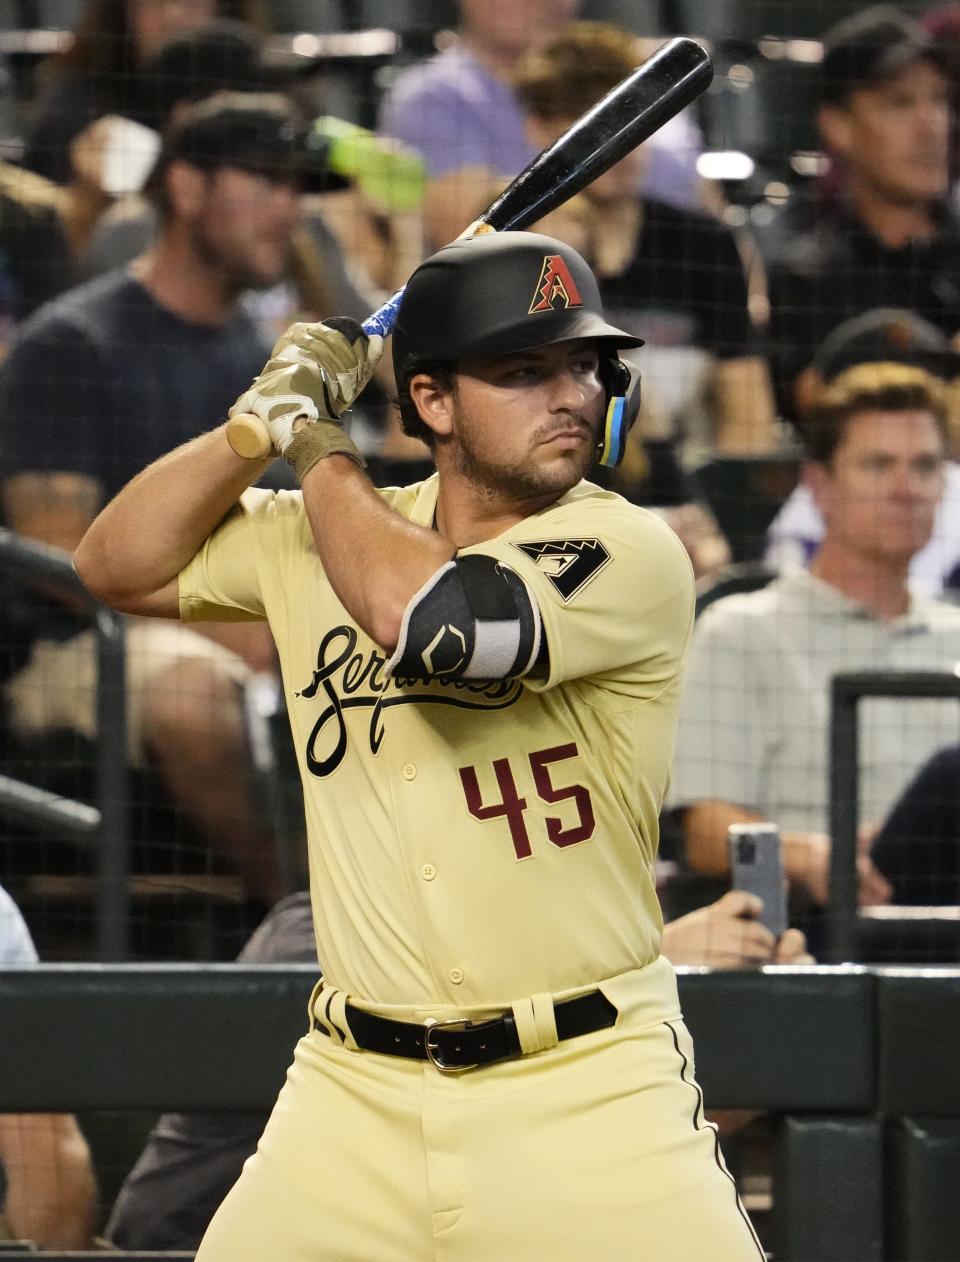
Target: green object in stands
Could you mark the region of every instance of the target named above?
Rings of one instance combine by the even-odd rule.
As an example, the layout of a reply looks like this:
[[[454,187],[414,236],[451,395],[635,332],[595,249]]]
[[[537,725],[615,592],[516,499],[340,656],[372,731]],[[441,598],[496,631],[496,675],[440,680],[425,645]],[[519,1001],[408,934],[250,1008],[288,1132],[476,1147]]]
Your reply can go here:
[[[414,211],[422,205],[426,187],[426,171],[424,162],[420,155],[396,141],[339,118],[324,116],[317,119],[313,126],[314,133],[325,138],[329,145],[329,166],[338,174],[354,180],[376,204],[386,210],[397,212]]]

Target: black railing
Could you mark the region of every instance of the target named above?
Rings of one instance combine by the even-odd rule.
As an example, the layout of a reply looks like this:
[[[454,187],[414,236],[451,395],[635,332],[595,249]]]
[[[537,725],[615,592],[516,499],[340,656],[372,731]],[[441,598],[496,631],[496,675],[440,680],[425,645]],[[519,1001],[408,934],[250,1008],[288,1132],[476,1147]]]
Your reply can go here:
[[[899,698],[960,699],[960,668],[956,671],[868,671],[839,674],[832,679],[830,738],[830,793],[829,822],[832,845],[825,963],[857,962],[884,931],[883,917],[858,914],[857,856],[858,852],[859,746],[858,705],[863,698]],[[910,917],[910,927],[914,933],[925,925],[940,943],[948,934],[954,944],[959,941],[957,920],[932,910],[926,919],[914,912]]]
[[[96,941],[98,958],[103,962],[119,962],[129,957],[130,942],[129,875],[129,789],[127,768],[125,623],[123,617],[92,598],[79,580],[68,553],[24,538],[9,530],[0,528],[0,570],[26,583],[40,581],[68,599],[91,623],[97,640],[97,734],[95,744],[95,805],[77,802],[7,776],[0,776],[0,809],[9,816],[50,827],[73,839],[89,842],[94,851],[96,878]]]

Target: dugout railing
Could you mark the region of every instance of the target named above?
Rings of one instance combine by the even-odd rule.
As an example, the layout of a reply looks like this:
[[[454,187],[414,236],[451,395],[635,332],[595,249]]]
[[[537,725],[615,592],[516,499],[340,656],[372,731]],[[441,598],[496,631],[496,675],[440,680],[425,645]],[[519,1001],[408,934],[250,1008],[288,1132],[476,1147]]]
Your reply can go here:
[[[908,942],[922,947],[928,959],[960,960],[960,907],[858,909],[857,897],[858,809],[860,776],[859,765],[859,705],[865,698],[950,699],[960,702],[960,667],[953,671],[878,670],[838,674],[832,679],[829,744],[830,779],[829,792],[829,830],[832,841],[829,902],[827,910],[825,962],[834,963],[891,958],[904,958]],[[960,741],[960,704],[957,708],[957,737]],[[960,903],[960,889],[954,901]]]
[[[130,951],[129,848],[128,834],[130,797],[126,749],[126,680],[125,624],[122,616],[91,597],[77,576],[68,552],[27,539],[8,529],[0,528],[0,573],[22,583],[41,583],[62,597],[87,618],[95,632],[97,648],[96,695],[97,738],[94,747],[94,804],[77,801],[9,775],[0,774],[0,815],[45,827],[85,845],[93,853],[95,876],[95,941],[98,960],[105,962],[127,959]]]
[[[709,1108],[767,1110],[777,1118],[771,1230],[775,1262],[929,1262],[956,1257],[960,1233],[960,1022],[960,969],[818,966],[730,972],[679,969],[683,1008],[696,1042],[698,1074]],[[268,1110],[277,1094],[296,1039],[307,1029],[306,1006],[317,971],[310,965],[248,967],[233,965],[50,965],[0,972],[0,1111],[179,1110]]]

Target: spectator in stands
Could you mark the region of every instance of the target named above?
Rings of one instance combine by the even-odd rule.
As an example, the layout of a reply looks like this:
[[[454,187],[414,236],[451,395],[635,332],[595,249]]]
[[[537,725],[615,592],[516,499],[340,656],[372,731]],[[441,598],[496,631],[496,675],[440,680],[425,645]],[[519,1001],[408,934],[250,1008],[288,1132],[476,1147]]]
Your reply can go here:
[[[0,160],[0,359],[5,354],[15,327],[37,307],[70,286],[75,280],[74,262],[63,224],[61,190],[51,182]]]
[[[152,111],[152,101],[141,96],[141,71],[144,64],[174,35],[201,25],[219,16],[241,19],[261,28],[266,25],[262,0],[87,0],[71,42],[41,68],[41,87],[27,131],[23,162],[28,168],[66,185],[73,177],[70,149],[75,139],[102,116],[118,114],[135,118]]]
[[[39,310],[23,329],[0,374],[0,405],[6,421],[0,451],[3,508],[8,526],[37,540],[72,550],[104,501],[151,460],[197,434],[211,416],[224,415],[236,394],[262,366],[266,345],[240,300],[245,289],[273,285],[284,271],[291,236],[300,218],[300,189],[325,176],[283,97],[225,93],[191,107],[168,135],[149,186],[161,219],[157,240],[130,267],[82,286]],[[129,624],[128,665],[131,747],[135,761],[149,759],[208,844],[237,863],[251,893],[272,899],[278,892],[272,845],[262,833],[250,794],[238,688],[252,670],[272,669],[275,655],[263,624],[216,625],[208,637],[176,625],[134,620]],[[94,640],[70,610],[33,592],[6,609],[21,661],[5,688],[11,728],[23,739],[61,726],[93,734]]]
[[[381,291],[366,267],[367,258],[356,246],[361,224],[381,221],[364,187],[376,173],[378,188],[393,188],[394,180],[406,175],[405,192],[422,169],[412,154],[400,152],[372,133],[331,118],[319,121],[336,134],[332,140],[312,122],[310,143],[327,158],[326,178],[314,181],[314,191],[326,196],[310,198],[292,235],[287,268],[279,285],[247,296],[246,301],[263,326],[271,344],[294,319],[317,320],[336,312],[362,320],[401,282],[389,282],[386,292]],[[162,130],[189,105],[216,91],[284,90],[297,108],[297,88],[312,66],[309,58],[279,59],[268,54],[263,38],[247,24],[229,19],[220,19],[169,39],[143,67],[141,96],[155,107],[157,127]],[[91,277],[127,264],[147,248],[156,231],[157,207],[142,191],[132,191],[105,210],[94,227],[81,261],[84,273]],[[401,435],[388,402],[394,387],[389,365],[381,360],[376,383],[354,415],[354,428],[363,430],[365,448],[423,461],[426,449]],[[336,234],[332,216],[349,220],[347,230]],[[391,215],[387,235],[397,219]],[[329,193],[338,195],[331,207]]]
[[[26,1239],[45,1249],[91,1249],[97,1197],[89,1149],[73,1115],[0,1113],[0,1183],[5,1184],[5,1196],[0,1199],[0,1238]],[[28,929],[12,898],[0,886],[0,968],[37,965],[38,957]]]
[[[239,1176],[244,1160],[253,1153],[269,1114],[165,1114],[157,1121],[138,1160],[123,1184],[104,1233],[115,1247],[131,1250],[196,1249],[216,1209]],[[803,935],[793,928],[775,945],[771,935],[755,920],[760,908],[753,896],[738,891],[729,893],[712,905],[694,911],[665,926],[662,951],[675,964],[737,968],[769,963],[788,964],[811,963]],[[274,907],[238,957],[241,963],[317,963],[315,938],[308,893],[292,894]]]
[[[799,195],[783,210],[767,252],[771,324],[771,354],[783,412],[794,417],[803,399],[804,379],[816,349],[833,328],[849,317],[877,307],[907,308],[933,323],[950,338],[960,330],[960,225],[949,206],[950,86],[942,49],[911,18],[888,6],[872,6],[836,25],[826,34],[819,124],[824,147],[839,167],[839,192],[820,190],[810,199]]]
[[[695,626],[686,692],[681,712],[670,805],[680,809],[687,858],[693,869],[718,876],[728,870],[727,829],[730,824],[770,819],[783,830],[786,875],[822,906],[827,899],[831,839],[827,836],[829,680],[838,672],[863,669],[953,669],[960,656],[960,607],[910,594],[907,579],[911,559],[928,542],[942,488],[947,435],[947,406],[943,384],[920,368],[894,364],[865,364],[849,369],[822,391],[804,424],[809,453],[806,476],[825,524],[825,534],[809,570],[781,576],[761,591],[719,599],[706,609]],[[865,853],[870,838],[919,762],[956,736],[956,711],[954,702],[870,700],[862,704],[859,818],[864,824],[859,876],[862,903],[886,903],[892,891]]]
[[[644,338],[643,378],[676,430],[680,414],[696,406],[688,382],[704,377],[711,402],[710,450],[730,454],[766,452],[776,445],[772,394],[766,365],[754,342],[743,263],[731,232],[706,213],[678,208],[637,191],[650,153],[644,144],[592,183],[579,197],[551,217],[544,230],[568,240],[587,258],[599,280],[604,303],[628,331]],[[528,132],[538,149],[550,144],[579,116],[631,72],[639,60],[638,42],[625,30],[598,21],[571,24],[519,63],[515,81],[519,98],[526,111]]]
[[[425,63],[402,72],[384,100],[380,117],[380,130],[424,154],[430,177],[425,213],[427,245],[432,251],[457,236],[489,202],[494,194],[534,156],[538,148],[525,136],[523,115],[512,88],[512,77],[521,58],[553,36],[577,13],[578,0],[461,0],[457,42]],[[646,192],[685,205],[696,204],[700,195],[695,166],[700,147],[699,131],[688,113],[668,123],[650,142],[651,159],[645,176]]]
[[[960,903],[960,745],[954,744],[937,753],[924,764],[895,804],[872,842],[870,858],[891,883],[894,903],[913,905],[955,905]]]
[[[956,390],[960,382],[960,354],[937,327],[906,310],[880,308],[846,320],[829,335],[816,354],[806,381],[814,393],[847,369],[861,363],[878,362],[912,364],[926,369],[947,384],[950,407],[948,458],[944,466],[945,487],[937,511],[931,540],[910,560],[909,583],[914,591],[933,596],[958,582],[960,565],[960,450],[960,399]],[[808,484],[800,482],[778,513],[769,529],[765,561],[770,568],[781,572],[808,566],[824,535],[823,521]]]
[[[141,92],[155,107],[157,128],[162,131],[188,106],[218,91],[261,92],[291,84],[295,70],[269,63],[261,36],[244,23],[221,19],[169,39],[143,67]],[[313,208],[293,233],[288,273],[296,291],[289,300],[296,310],[286,312],[284,327],[301,312],[305,318],[318,319],[335,312],[362,318],[376,305],[372,293],[361,294],[346,272],[342,253],[321,212]],[[127,264],[149,246],[157,228],[157,206],[141,191],[132,191],[108,209],[99,219],[82,260],[86,274],[93,276]],[[346,188],[349,181],[328,168],[324,179],[314,191],[336,191]],[[326,155],[327,144],[318,142],[318,149]]]
[[[155,116],[152,86],[142,75],[143,66],[168,37],[197,26],[220,13],[252,21],[261,13],[261,0],[90,0],[68,47],[41,67],[41,86],[26,129],[23,165],[65,187],[62,216],[75,256],[81,256],[96,221],[110,203],[111,193],[100,184],[105,152],[113,145],[133,145],[129,135],[130,120],[149,124]]]
[[[921,14],[919,20],[923,28],[933,39],[943,54],[951,89],[951,106],[954,124],[954,142],[951,154],[950,174],[954,206],[960,191],[957,181],[960,176],[960,154],[956,124],[960,114],[960,4],[950,3],[927,10]]]

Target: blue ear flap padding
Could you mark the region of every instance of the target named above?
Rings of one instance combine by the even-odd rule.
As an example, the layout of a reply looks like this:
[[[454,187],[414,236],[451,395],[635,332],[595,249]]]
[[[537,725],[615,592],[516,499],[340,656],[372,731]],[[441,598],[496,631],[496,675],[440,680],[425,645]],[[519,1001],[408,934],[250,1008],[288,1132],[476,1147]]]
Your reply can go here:
[[[625,454],[628,434],[639,413],[641,398],[641,379],[639,371],[634,367],[630,367],[615,356],[603,356],[600,363],[600,379],[608,395],[607,410],[597,447],[596,459],[599,464],[612,468],[620,464]]]
[[[605,417],[602,436],[598,448],[598,463],[607,467],[616,467],[622,461],[625,451],[629,424],[626,417],[626,398],[619,394],[610,399]]]

